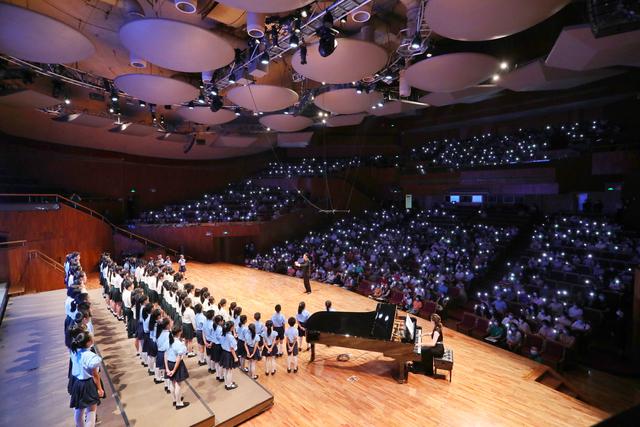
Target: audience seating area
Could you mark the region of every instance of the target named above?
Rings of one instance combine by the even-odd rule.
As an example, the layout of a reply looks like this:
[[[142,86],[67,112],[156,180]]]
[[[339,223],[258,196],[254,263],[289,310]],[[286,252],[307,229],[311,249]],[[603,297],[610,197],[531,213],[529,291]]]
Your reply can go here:
[[[277,187],[269,187],[257,185],[251,179],[240,183],[230,184],[226,190],[212,194],[205,194],[202,199],[167,206],[157,211],[150,211],[143,213],[134,223],[159,224],[181,224],[206,223],[232,221],[268,221],[276,218],[302,206],[304,202],[302,197],[298,192]]]

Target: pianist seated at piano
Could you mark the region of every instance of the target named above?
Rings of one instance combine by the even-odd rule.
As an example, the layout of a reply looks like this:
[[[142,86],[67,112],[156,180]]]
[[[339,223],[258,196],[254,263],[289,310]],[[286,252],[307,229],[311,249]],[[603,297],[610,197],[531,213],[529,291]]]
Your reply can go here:
[[[431,334],[423,334],[423,336],[427,335],[431,335],[431,342],[421,347],[421,362],[414,362],[411,368],[412,371],[416,373],[422,372],[426,375],[431,376],[434,374],[433,369],[433,359],[436,358],[442,357],[444,353],[442,320],[438,314],[432,314],[431,319],[434,324],[434,327]]]

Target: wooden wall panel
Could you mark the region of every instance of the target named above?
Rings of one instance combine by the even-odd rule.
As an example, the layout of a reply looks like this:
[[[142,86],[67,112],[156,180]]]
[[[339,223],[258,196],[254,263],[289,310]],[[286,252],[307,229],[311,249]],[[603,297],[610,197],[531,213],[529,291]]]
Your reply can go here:
[[[96,218],[64,205],[60,205],[60,209],[43,211],[0,211],[0,231],[8,234],[10,240],[28,240],[28,247],[10,251],[10,276],[14,282],[21,272],[21,266],[25,266],[26,249],[34,249],[40,251],[62,264],[67,253],[74,251],[80,251],[82,256],[81,262],[86,271],[96,271],[100,255],[104,250],[113,251],[113,241],[111,227]],[[57,289],[63,287],[63,280],[38,286],[33,291]],[[45,277],[39,272],[35,272],[40,277]]]

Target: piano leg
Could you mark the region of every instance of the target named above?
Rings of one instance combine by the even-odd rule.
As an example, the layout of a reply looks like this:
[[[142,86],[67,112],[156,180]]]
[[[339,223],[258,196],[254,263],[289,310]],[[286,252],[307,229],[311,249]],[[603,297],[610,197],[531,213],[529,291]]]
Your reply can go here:
[[[315,343],[311,343],[311,349],[310,362],[313,362],[315,359]]]
[[[396,378],[394,379],[396,379],[398,383],[403,384],[407,382],[408,381],[408,377],[407,362],[403,361],[399,361],[398,364],[398,374]]]

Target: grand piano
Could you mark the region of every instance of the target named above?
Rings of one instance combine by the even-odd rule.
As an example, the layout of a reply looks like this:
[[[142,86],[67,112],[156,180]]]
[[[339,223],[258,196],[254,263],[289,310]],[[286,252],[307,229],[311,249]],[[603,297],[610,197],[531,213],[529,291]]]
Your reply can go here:
[[[315,344],[323,344],[328,346],[345,347],[381,353],[385,356],[395,359],[397,365],[396,380],[400,383],[404,383],[408,380],[407,365],[408,361],[417,361],[421,359],[421,331],[413,317],[408,319],[404,316],[399,316],[395,304],[379,303],[375,311],[367,312],[317,312],[311,315],[306,323],[307,339],[311,346],[311,362],[315,361]]]

